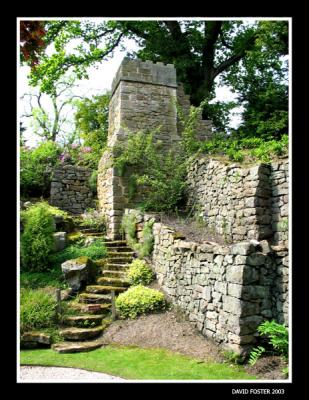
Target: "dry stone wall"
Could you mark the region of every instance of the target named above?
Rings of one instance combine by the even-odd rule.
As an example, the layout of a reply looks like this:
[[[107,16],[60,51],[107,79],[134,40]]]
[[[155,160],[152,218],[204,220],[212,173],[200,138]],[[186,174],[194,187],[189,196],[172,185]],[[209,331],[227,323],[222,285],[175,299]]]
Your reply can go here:
[[[63,165],[65,166],[60,166],[54,169],[53,176],[51,184],[50,203],[55,206],[63,210],[68,211],[74,214],[81,214],[88,208],[94,208],[94,202],[93,195],[88,182],[90,176],[92,172],[92,170],[85,167],[81,167],[69,165]]]
[[[288,323],[287,277],[288,270],[286,253],[281,246],[270,246],[267,240],[258,241],[245,241],[229,245],[221,245],[211,242],[197,243],[179,239],[179,233],[157,221],[153,226],[154,242],[154,248],[152,256],[152,265],[160,285],[173,303],[181,307],[203,335],[212,339],[225,348],[238,352],[246,352],[256,343],[256,328],[263,320],[273,318],[281,322]],[[137,237],[142,240],[142,224],[155,216],[143,215],[137,210],[128,209],[125,213],[135,213],[137,217]]]
[[[195,160],[190,167],[188,173],[188,205],[194,209],[200,216],[209,230],[226,237],[230,241],[235,242],[250,239],[262,240],[266,239],[270,240],[275,244],[283,244],[288,245],[287,227],[288,203],[288,163],[286,159],[279,163],[265,164],[260,164],[250,167],[244,168],[236,164],[227,164],[206,157]]]

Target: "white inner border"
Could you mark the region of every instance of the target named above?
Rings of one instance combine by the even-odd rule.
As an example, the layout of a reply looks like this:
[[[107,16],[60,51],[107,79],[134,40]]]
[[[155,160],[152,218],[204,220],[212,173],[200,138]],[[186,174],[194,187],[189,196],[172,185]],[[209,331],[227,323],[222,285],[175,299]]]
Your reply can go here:
[[[16,123],[17,129],[17,219],[16,223],[17,243],[17,289],[17,330],[16,334],[17,338],[16,342],[17,344],[17,383],[23,383],[32,382],[37,383],[42,382],[49,383],[58,381],[45,381],[41,380],[37,381],[28,381],[20,380],[19,370],[20,360],[20,339],[19,335],[20,327],[20,320],[19,316],[20,310],[20,233],[19,225],[20,221],[20,189],[19,185],[20,179],[20,153],[19,149],[20,129],[19,123],[20,119],[20,90],[18,70],[21,64],[19,51],[20,45],[20,21],[30,20],[37,21],[45,21],[66,20],[79,21],[83,20],[96,21],[100,21],[121,20],[125,21],[129,20],[133,21],[156,20],[181,20],[185,21],[194,20],[207,21],[205,20],[228,21],[264,20],[267,21],[288,21],[289,31],[289,55],[288,59],[289,65],[289,215],[288,219],[289,233],[289,344],[289,378],[285,380],[258,380],[254,381],[250,380],[178,380],[126,380],[125,383],[136,383],[140,382],[147,383],[159,382],[174,383],[180,382],[185,383],[250,383],[292,383],[292,318],[291,314],[292,306],[292,223],[291,215],[292,207],[292,188],[291,184],[292,170],[292,147],[291,143],[292,133],[292,61],[292,17],[210,17],[206,18],[200,17],[114,17],[32,17],[17,17],[17,43],[16,47],[17,59],[16,73],[17,79],[17,119]],[[68,380],[67,383],[77,382]]]

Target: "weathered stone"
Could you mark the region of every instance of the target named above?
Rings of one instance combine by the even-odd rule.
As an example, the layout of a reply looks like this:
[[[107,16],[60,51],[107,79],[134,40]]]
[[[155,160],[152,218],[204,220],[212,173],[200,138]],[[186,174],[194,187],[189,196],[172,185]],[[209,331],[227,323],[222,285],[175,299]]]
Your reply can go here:
[[[54,251],[60,251],[64,249],[66,245],[66,232],[57,232],[53,234],[54,242]]]
[[[256,253],[249,255],[247,259],[247,263],[248,265],[257,266],[263,265],[265,262],[265,255],[261,253]]]
[[[30,331],[32,332],[27,332],[21,335],[20,344],[21,348],[29,348],[46,347],[50,347],[51,343],[51,336],[45,333],[37,331]]]
[[[60,265],[65,278],[69,285],[74,291],[78,291],[87,284],[93,282],[96,275],[97,270],[95,265],[90,258],[86,257],[79,257],[79,258],[66,261]]]
[[[231,248],[231,252],[232,254],[247,255],[254,251],[254,247],[248,242],[241,242],[243,243],[238,243],[232,246]]]

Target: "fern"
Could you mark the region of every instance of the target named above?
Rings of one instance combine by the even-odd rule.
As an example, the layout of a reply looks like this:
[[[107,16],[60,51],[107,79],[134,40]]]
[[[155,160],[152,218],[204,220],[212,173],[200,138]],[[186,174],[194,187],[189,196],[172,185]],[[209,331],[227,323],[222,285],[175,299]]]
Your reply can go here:
[[[253,366],[265,351],[265,348],[261,346],[259,346],[255,348],[250,352],[249,363],[252,367]]]

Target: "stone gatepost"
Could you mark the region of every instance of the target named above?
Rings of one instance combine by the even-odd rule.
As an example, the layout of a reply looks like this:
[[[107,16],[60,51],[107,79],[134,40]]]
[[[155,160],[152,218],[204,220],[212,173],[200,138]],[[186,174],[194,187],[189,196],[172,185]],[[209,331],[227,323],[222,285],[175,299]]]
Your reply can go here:
[[[128,194],[128,187],[129,171],[125,171],[124,176],[120,175],[113,166],[113,148],[126,140],[129,134],[147,130],[160,129],[154,138],[162,142],[162,151],[170,148],[178,143],[180,138],[177,132],[177,122],[176,101],[177,91],[176,72],[173,64],[154,63],[150,61],[132,60],[125,58],[120,66],[112,84],[112,95],[110,103],[109,115],[108,150],[103,155],[99,163],[98,184],[98,195],[100,211],[107,217],[108,233],[109,238],[119,237],[119,230],[122,216],[125,208],[131,206]]]

